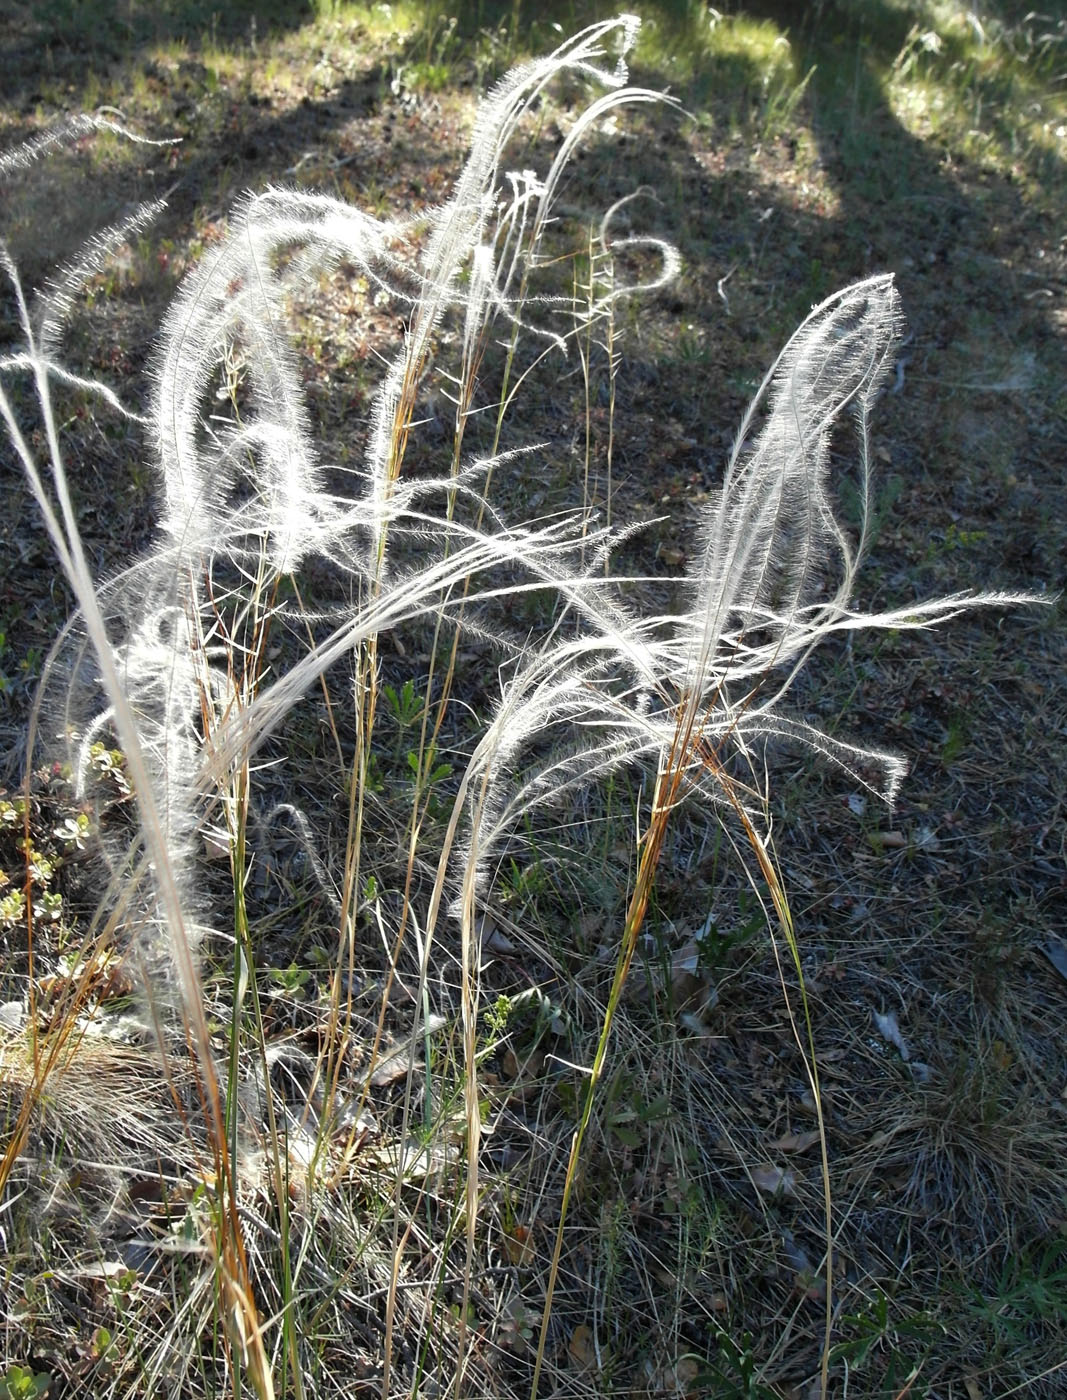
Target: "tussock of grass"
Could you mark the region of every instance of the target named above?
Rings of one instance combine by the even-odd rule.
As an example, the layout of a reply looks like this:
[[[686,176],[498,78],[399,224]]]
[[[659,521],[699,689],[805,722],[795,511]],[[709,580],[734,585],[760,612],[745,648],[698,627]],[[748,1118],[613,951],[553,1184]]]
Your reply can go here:
[[[638,222],[650,205],[625,195],[574,232],[559,206],[573,162],[657,93],[626,84],[636,20],[605,22],[511,72],[480,106],[467,163],[445,202],[406,221],[288,186],[247,197],[212,236],[163,319],[148,398],[135,408],[99,378],[64,368],[66,327],[115,249],[140,236],[150,210],[126,216],[92,242],[31,302],[7,258],[22,345],[0,361],[4,421],[81,612],[43,677],[38,746],[62,767],[28,781],[3,838],[22,842],[57,801],[85,820],[52,844],[82,854],[70,915],[48,923],[41,863],[12,919],[3,1041],[5,1234],[13,1243],[14,1323],[76,1393],[398,1394],[767,1393],[765,1373],[799,1385],[888,1358],[881,1381],[911,1385],[941,1326],[895,1327],[840,1240],[874,1174],[895,1172],[900,1191],[867,1237],[890,1258],[901,1212],[951,1213],[965,1191],[978,1194],[990,1252],[1012,1231],[1005,1198],[1044,1230],[1055,1229],[1058,1119],[1017,1099],[1011,1007],[977,1027],[978,1057],[947,1044],[890,1067],[876,1035],[857,1050],[884,1074],[910,1075],[907,1113],[889,1127],[855,1112],[851,1128],[816,1049],[826,963],[798,941],[776,838],[780,783],[809,781],[802,756],[828,759],[847,776],[857,807],[897,794],[906,765],[879,741],[849,740],[788,703],[816,646],[849,656],[854,633],[879,628],[893,646],[972,607],[1035,601],[1024,589],[857,608],[858,564],[885,515],[874,480],[871,416],[897,361],[901,316],[892,277],[872,276],[821,301],[786,342],[743,417],[719,489],[705,495],[677,591],[621,566],[633,532],[595,512],[601,485],[592,471],[594,402],[607,409],[607,442],[626,413],[626,318],[678,278],[674,246]],[[83,546],[61,430],[83,404],[144,434],[159,482],[159,536],[147,553],[111,579],[95,579]],[[318,293],[401,321],[381,331],[357,446],[331,453],[331,406],[308,392],[308,326]],[[562,407],[577,362],[586,418],[582,480],[551,481],[556,447],[525,432],[522,398],[535,390]],[[738,1325],[753,1289],[779,1332],[755,1338]],[[111,1321],[78,1351],[69,1341],[77,1310]],[[843,512],[835,457],[849,440],[855,464]],[[705,920],[678,889],[693,879],[717,901]],[[532,168],[547,111],[560,129],[539,172]],[[44,140],[68,143],[114,123],[88,120]],[[888,973],[868,1009],[884,1027]],[[47,148],[8,157],[8,176]],[[847,720],[858,681],[835,702]],[[45,1308],[44,1275],[63,1281]],[[1056,1258],[1035,1265],[1057,1287]]]

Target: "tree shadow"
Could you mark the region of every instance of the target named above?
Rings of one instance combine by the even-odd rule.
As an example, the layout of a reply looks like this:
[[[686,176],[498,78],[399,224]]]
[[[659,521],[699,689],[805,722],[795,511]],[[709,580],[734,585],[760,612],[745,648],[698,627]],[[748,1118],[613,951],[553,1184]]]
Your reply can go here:
[[[945,102],[980,103],[981,93],[960,32],[932,31],[925,3],[901,7],[871,0],[861,6],[826,0],[801,11],[784,0],[747,0],[745,14],[773,21],[789,38],[798,75],[811,74],[806,100],[820,165],[838,194],[838,208],[823,225],[820,242],[831,250],[825,288],[877,268],[896,273],[912,334],[911,368],[928,411],[931,396],[944,402],[940,419],[965,445],[949,455],[974,492],[991,465],[995,475],[1008,476],[1008,457],[1025,452],[1039,399],[1049,392],[1037,366],[1054,327],[1050,320],[1053,297],[1035,296],[1031,262],[1040,250],[1022,248],[1018,229],[1054,241],[1046,189],[1063,183],[1064,161],[1051,151],[1020,150],[1011,161],[961,158],[944,139],[921,139],[904,125],[893,106],[888,85],[898,69],[931,47]],[[1010,122],[1009,108],[994,109],[993,135],[1002,135]],[[989,6],[984,16],[1012,20],[1018,6]],[[957,473],[937,474],[943,488]],[[1044,200],[1034,203],[1034,188],[1041,188]]]
[[[740,14],[772,24],[790,39],[796,81],[811,73],[803,106],[821,170],[836,197],[823,207],[797,198],[796,144],[786,129],[771,160],[752,162],[745,135],[730,139],[714,106],[716,73],[698,74],[679,94],[692,111],[709,102],[710,125],[691,139],[647,135],[588,167],[609,202],[647,180],[663,190],[665,217],[675,204],[677,230],[689,266],[684,285],[667,303],[699,329],[680,340],[678,372],[690,379],[713,363],[719,371],[713,398],[725,445],[769,359],[812,304],[853,278],[888,269],[897,274],[913,338],[901,374],[921,386],[907,397],[911,427],[893,465],[912,468],[933,501],[947,510],[960,476],[976,472],[980,448],[992,449],[1000,474],[1033,443],[1027,412],[1003,391],[961,397],[952,383],[1023,384],[1015,369],[1051,335],[1045,301],[1026,301],[1018,270],[1004,250],[1004,226],[1024,222],[1026,192],[1007,175],[994,172],[964,182],[940,149],[908,132],[893,110],[885,85],[924,5],[900,9],[877,0],[855,7],[830,1],[800,10],[782,0],[751,0]],[[172,169],[161,156],[142,180],[117,178],[112,191],[86,167],[72,209],[94,208],[91,226],[98,227],[137,199],[166,192],[170,206],[150,236],[175,243],[225,215],[241,191],[280,181],[324,188],[396,215],[417,213],[445,196],[466,152],[466,130],[435,121],[433,94],[408,92],[398,80],[404,64],[426,52],[426,32],[361,64],[357,30],[336,40],[353,59],[352,70],[293,103],[256,90],[235,92],[231,113],[209,130],[200,121],[202,105],[217,100],[203,65],[190,58],[166,91],[160,134],[189,133]],[[133,4],[114,61],[129,74],[145,69],[158,38],[202,35],[206,4],[193,0],[159,9]],[[311,15],[311,5],[257,7],[243,1],[231,7],[212,38],[236,50],[250,46],[253,15],[264,45],[270,18],[291,31]],[[679,377],[679,448],[660,465],[683,473],[707,458],[708,391],[697,387],[687,398]],[[545,47],[559,38],[551,26],[581,27],[571,3],[537,9]],[[664,1],[651,7],[663,35],[687,33],[692,8]],[[155,317],[151,310],[126,346],[134,362],[146,363]],[[760,70],[740,55],[729,85],[759,95]],[[114,35],[97,50],[87,35],[83,51],[67,39],[73,63],[107,63]],[[511,20],[512,5],[478,5],[473,19],[489,27]],[[947,467],[932,476],[924,471],[925,454],[944,448]],[[462,79],[478,85],[460,46],[453,60]],[[665,74],[637,69],[633,79],[658,88]],[[55,0],[42,12],[61,16],[78,5]],[[941,422],[945,440],[932,442],[922,423]],[[163,276],[153,304],[159,304],[174,281]],[[662,370],[649,362],[641,368],[650,385]],[[438,24],[438,6],[426,4],[427,26]],[[24,92],[37,80],[27,64]]]

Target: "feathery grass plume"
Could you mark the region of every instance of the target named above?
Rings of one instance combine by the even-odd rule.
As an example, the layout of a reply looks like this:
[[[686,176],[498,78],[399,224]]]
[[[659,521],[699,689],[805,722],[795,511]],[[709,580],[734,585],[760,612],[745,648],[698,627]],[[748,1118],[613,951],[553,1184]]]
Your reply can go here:
[[[925,628],[952,619],[967,608],[1048,602],[1042,594],[965,592],[864,615],[850,603],[865,542],[871,487],[870,415],[900,330],[900,310],[891,278],[883,275],[845,289],[814,309],[783,350],[743,419],[720,491],[711,500],[688,589],[693,605],[684,613],[626,621],[622,608],[598,614],[590,592],[583,594],[583,637],[559,642],[520,663],[472,760],[469,789],[476,771],[485,779],[472,806],[468,860],[484,872],[523,817],[564,788],[606,774],[620,764],[651,758],[659,771],[681,764],[688,789],[721,805],[723,766],[731,749],[750,765],[749,743],[764,737],[805,744],[890,802],[907,769],[900,756],[844,742],[778,710],[800,668],[820,641],[845,630]],[[854,415],[859,438],[863,517],[856,546],[836,516],[828,467],[831,428],[847,409]],[[518,751],[551,724],[570,728],[575,743],[517,785],[513,781]],[[829,597],[822,588],[828,570],[836,567],[840,580]],[[767,420],[751,445],[749,432],[764,405]]]
[[[122,748],[140,822],[127,888],[134,893],[133,910],[127,906],[127,924],[135,933],[152,932],[141,944],[151,990],[163,991],[172,974],[177,986],[182,1029],[193,1054],[193,1067],[219,1199],[208,1240],[219,1292],[221,1318],[240,1366],[261,1398],[274,1394],[236,1209],[236,1161],[228,1148],[220,1090],[211,1047],[198,961],[198,933],[183,889],[190,825],[183,781],[171,782],[171,763],[186,760],[188,730],[180,684],[176,709],[170,679],[195,662],[186,615],[163,607],[145,618],[137,609],[122,616],[129,636],[116,648],[108,629],[103,602],[85,556],[62,456],[52,390],[52,360],[45,347],[54,348],[74,290],[118,236],[113,233],[89,248],[41,301],[42,313],[32,316],[16,268],[6,249],[0,246],[0,261],[13,291],[25,346],[14,368],[30,367],[46,450],[51,492],[21,424],[16,407],[0,379],[0,413],[78,603],[93,657],[97,685],[106,698],[105,714]],[[47,1081],[55,1066],[52,1056],[41,1050],[34,1014],[27,1028],[34,1074],[0,1171],[5,1182],[25,1141],[36,1100],[47,1091]],[[5,172],[15,171],[48,150],[100,125],[88,119],[41,138],[3,162]],[[160,940],[164,946],[163,969],[153,955]]]
[[[534,304],[563,310],[563,299],[534,297],[528,283],[563,168],[592,124],[620,103],[657,101],[655,94],[627,88],[621,53],[633,39],[637,22],[628,18],[593,26],[549,57],[510,73],[482,108],[467,165],[448,204],[434,216],[424,253],[415,253],[417,229],[376,221],[335,200],[280,190],[246,200],[221,244],[187,280],[164,323],[148,420],[163,485],[162,538],[154,553],[108,585],[91,579],[59,450],[52,387],[89,389],[131,419],[139,418],[105,388],[59,367],[60,338],[80,290],[111,252],[152,217],[147,206],[85,245],[30,312],[11,259],[4,263],[17,299],[25,346],[0,369],[32,374],[49,451],[50,495],[11,401],[0,384],[0,409],[80,605],[87,638],[70,663],[65,701],[80,795],[86,794],[94,744],[113,733],[122,747],[140,816],[133,851],[114,850],[112,884],[126,884],[124,918],[157,1008],[167,1006],[166,983],[175,971],[180,1015],[194,1049],[223,1204],[216,1253],[227,1327],[257,1390],[269,1394],[271,1381],[249,1284],[234,1187],[234,1074],[223,1100],[209,1042],[197,961],[202,930],[191,878],[200,830],[213,803],[231,813],[235,899],[242,904],[251,752],[269,733],[272,710],[256,700],[264,689],[280,719],[336,656],[371,647],[383,626],[445,608],[456,584],[507,568],[556,585],[575,602],[583,592],[573,562],[580,526],[568,522],[490,532],[434,519],[414,509],[438,480],[416,487],[397,483],[432,335],[447,313],[463,315],[464,375],[473,379],[476,348],[497,314],[517,330]],[[364,476],[368,490],[355,501],[326,494],[288,329],[288,297],[313,272],[343,261],[411,310],[405,344],[376,395]],[[263,684],[262,656],[280,579],[315,553],[371,591],[273,694]],[[501,175],[497,167],[508,141],[549,82],[568,69],[611,89],[579,117],[547,177]],[[474,483],[515,456],[497,451],[471,464],[458,458],[460,421],[447,477],[449,499],[470,491],[480,517],[487,508]],[[389,583],[385,562],[387,531],[397,527],[432,544],[430,561]],[[86,122],[40,139],[3,160],[3,171],[15,170],[65,140],[114,124]],[[234,415],[222,421],[211,412],[220,378],[230,394]],[[234,991],[234,1048],[244,976],[239,948]],[[89,690],[104,696],[93,712],[78,714],[78,693]],[[613,70],[598,65],[613,42],[620,52]],[[493,577],[483,598],[515,587]],[[585,530],[584,548],[595,554],[600,537]],[[566,343],[555,331],[542,330],[554,346]]]
[[[661,766],[673,751],[691,765],[690,782],[713,802],[722,798],[701,757],[702,748],[721,754],[763,737],[805,743],[890,802],[907,769],[900,756],[835,739],[778,710],[801,666],[821,640],[847,630],[929,628],[975,606],[1007,606],[1049,601],[1041,595],[999,592],[961,593],[869,614],[854,611],[851,600],[865,543],[871,492],[870,417],[900,331],[900,307],[891,276],[879,276],[844,289],[813,310],[773,365],[744,417],[719,490],[710,501],[687,587],[692,606],[680,614],[626,621],[622,608],[598,616],[588,588],[582,600],[586,634],[527,660],[517,671],[473,760],[491,774],[485,799],[473,824],[481,864],[527,811],[564,784],[632,758],[654,757]],[[862,517],[856,545],[837,516],[829,473],[829,438],[837,419],[851,410],[859,439]],[[552,723],[577,724],[578,747],[517,787],[510,782],[518,749]],[[749,437],[762,409],[767,418],[752,442]],[[823,584],[834,571],[839,581],[829,594]]]
[[[530,301],[526,285],[562,171],[594,118],[621,104],[657,100],[657,94],[626,87],[623,54],[636,33],[637,21],[625,17],[593,26],[549,56],[509,73],[480,109],[467,162],[451,199],[430,218],[430,236],[421,255],[403,251],[417,229],[375,220],[336,200],[279,189],[246,201],[223,243],[185,284],[165,322],[152,409],[167,503],[163,525],[179,554],[166,565],[171,577],[201,576],[198,554],[249,563],[257,540],[264,540],[274,576],[289,573],[309,554],[319,553],[347,572],[384,584],[387,528],[400,512],[430,540],[448,533],[448,523],[411,516],[416,500],[438,487],[437,479],[400,489],[397,482],[433,332],[447,311],[459,309],[463,317],[464,374],[473,377],[472,356],[488,319],[499,312],[514,324]],[[368,490],[356,501],[330,500],[323,491],[304,405],[301,381],[286,341],[286,295],[313,271],[342,261],[362,271],[380,290],[411,308],[403,349],[385,372],[374,400],[364,472]],[[610,87],[607,95],[579,116],[547,177],[500,175],[499,161],[520,120],[553,79],[569,69]],[[217,370],[236,352],[253,401],[239,423],[227,427],[204,421],[203,404]],[[505,461],[496,450],[490,458],[467,464],[453,455],[448,489],[472,491],[475,479]],[[611,72],[596,64],[612,41],[620,52]],[[514,555],[519,547],[513,537],[500,553]],[[315,679],[309,669],[299,676],[304,687]],[[463,429],[457,418],[455,455]],[[359,626],[362,636],[378,628]]]
[[[238,1208],[236,1178],[242,1082],[272,1175],[281,1246],[280,1277],[268,1289],[294,1394],[302,1388],[298,1274],[320,1205],[307,1206],[336,1118],[326,1101],[302,1158],[306,1217],[290,1216],[293,1150],[272,1096],[246,892],[255,835],[283,815],[298,833],[335,925],[334,1011],[341,1004],[344,963],[355,972],[357,885],[371,791],[379,635],[407,624],[467,632],[498,646],[508,680],[493,716],[469,752],[434,834],[436,864],[421,886],[413,877],[427,826],[425,793],[444,710],[421,722],[399,930],[386,958],[391,979],[408,923],[419,943],[414,1004],[431,1025],[431,965],[444,909],[458,925],[466,1171],[462,1219],[467,1241],[454,1384],[464,1384],[466,1320],[479,1216],[479,905],[497,864],[534,813],[635,763],[652,775],[638,867],[621,934],[616,969],[570,1159],[536,1370],[540,1369],[570,1190],[672,812],[688,796],[705,799],[755,864],[790,939],[793,927],[765,836],[755,748],[766,740],[806,744],[890,800],[905,770],[901,758],[825,736],[779,709],[799,669],[819,641],[845,630],[931,626],[970,606],[1032,601],[1023,595],[964,594],[869,615],[851,604],[867,526],[854,544],[837,514],[829,471],[830,436],[846,414],[856,422],[864,522],[870,507],[870,418],[900,327],[892,279],[879,276],[838,293],[812,312],[779,356],[745,417],[719,493],[711,501],[681,612],[640,617],[603,566],[619,536],[580,517],[512,522],[490,497],[490,478],[536,449],[501,450],[500,420],[522,383],[516,347],[527,332],[538,356],[569,347],[575,304],[545,281],[545,240],[564,171],[582,140],[618,106],[663,100],[660,94],[627,86],[624,60],[638,21],[625,17],[593,26],[549,55],[510,72],[479,109],[468,160],[447,203],[418,223],[378,220],[336,199],[278,188],[244,198],[220,242],[183,284],[163,324],[146,422],[162,488],[160,541],[149,556],[107,584],[91,578],[60,453],[52,391],[82,389],[137,420],[111,391],[58,366],[60,337],[87,276],[150,215],[140,212],[98,236],[31,309],[6,257],[26,346],[0,362],[0,410],[78,600],[87,639],[69,663],[63,729],[72,731],[75,773],[85,793],[95,742],[116,735],[138,806],[138,836],[111,851],[113,886],[126,885],[124,922],[158,1008],[187,1031],[219,1193],[212,1248],[221,1311],[238,1357],[260,1395],[274,1384]],[[323,269],[351,268],[408,315],[404,339],[373,396],[368,441],[350,493],[333,489],[304,393],[291,303]],[[338,784],[351,802],[342,880],[316,850],[315,833],[279,773],[261,780],[251,761],[338,663],[355,685],[354,758],[338,743]],[[230,851],[233,906],[225,936],[234,946],[226,1090],[213,1057],[199,963],[209,912],[196,896],[197,855],[207,823],[221,827]],[[575,118],[547,172],[501,170],[509,143],[550,83],[568,71],[607,89]],[[451,374],[435,362],[456,405],[451,437],[429,477],[402,476],[423,385],[443,326],[456,326]],[[678,270],[675,250],[655,237],[611,237],[619,201],[600,220],[599,257],[634,249],[658,255],[659,273],[627,286],[612,274],[581,309],[580,329],[624,295],[655,289]],[[499,322],[506,350],[490,450],[471,460],[462,447],[487,337]],[[493,603],[547,590],[559,600],[556,619],[537,644],[493,625]],[[314,562],[344,601],[293,617],[283,601],[283,582]],[[3,376],[31,374],[49,452],[41,470]],[[399,1249],[373,1272],[387,1302],[383,1393],[389,1393],[393,1319],[402,1308]],[[0,176],[50,149],[60,137],[47,136],[0,161]],[[444,1290],[444,1252],[417,1328],[428,1329]],[[352,1017],[333,1016],[329,1054],[344,1061]],[[364,1076],[369,1093],[389,999],[386,993]],[[398,1245],[405,1169],[397,1166],[393,1198]],[[536,741],[543,756],[517,781],[520,758]],[[396,1162],[408,1155],[409,1082]],[[272,629],[285,630],[290,647],[267,659]]]
[[[76,114],[59,122],[32,138],[0,154],[0,178],[29,169],[44,156],[51,152],[69,147],[84,137],[107,131],[138,144],[153,146],[167,146],[175,144],[173,139],[158,140],[147,137],[112,119],[92,114]]]
[[[692,794],[710,801],[752,850],[754,880],[765,883],[791,951],[796,945],[787,900],[759,819],[766,800],[751,747],[762,740],[780,739],[805,745],[890,802],[907,769],[900,756],[833,738],[776,708],[818,642],[841,630],[927,627],[951,619],[966,607],[1048,602],[1042,596],[990,592],[963,594],[867,615],[852,610],[851,598],[866,537],[871,494],[870,416],[899,332],[900,312],[891,277],[883,275],[847,288],[813,310],[776,360],[743,420],[721,489],[708,508],[702,549],[690,580],[690,610],[562,643],[521,664],[467,772],[471,827],[458,910],[466,947],[472,942],[477,890],[503,843],[512,838],[519,820],[572,785],[587,783],[635,761],[652,760],[656,773],[639,868],[626,920],[612,992],[572,1153],[541,1335],[538,1370],[545,1342],[571,1184],[606,1054],[613,1016],[642,926],[667,824],[676,805]],[[855,547],[835,513],[828,472],[830,432],[844,411],[852,410],[858,433],[863,519]],[[515,786],[516,751],[550,725],[569,728],[576,740]],[[840,581],[829,599],[820,596],[827,569],[836,566]],[[766,421],[751,447],[748,433],[766,401]],[[829,1264],[824,1368],[829,1354]]]

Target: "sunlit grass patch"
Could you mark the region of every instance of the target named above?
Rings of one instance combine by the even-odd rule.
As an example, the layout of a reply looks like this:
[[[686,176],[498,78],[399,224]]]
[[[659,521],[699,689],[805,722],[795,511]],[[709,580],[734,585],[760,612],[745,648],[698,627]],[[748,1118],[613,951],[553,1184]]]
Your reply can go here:
[[[1002,172],[1020,172],[1034,182],[1034,194],[1041,195],[1043,183],[1056,174],[1067,156],[1067,108],[1056,86],[1056,70],[1067,54],[1067,30],[1061,20],[1034,12],[1013,24],[994,15],[980,19],[977,14],[952,7],[937,14],[929,28],[917,21],[889,68],[887,86],[894,109],[908,129],[924,139],[937,139],[981,165]]]

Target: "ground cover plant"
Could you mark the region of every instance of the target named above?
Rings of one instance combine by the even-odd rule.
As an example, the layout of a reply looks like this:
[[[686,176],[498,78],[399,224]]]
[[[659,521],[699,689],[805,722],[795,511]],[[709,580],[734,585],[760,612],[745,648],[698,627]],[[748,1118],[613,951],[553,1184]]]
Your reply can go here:
[[[11,439],[3,623],[10,762],[1,806],[6,1393],[617,1394],[1057,1394],[1063,1349],[1062,720],[1055,707],[1064,649],[1052,608],[1011,606],[1061,585],[1063,398],[1049,355],[1062,328],[1062,252],[1048,235],[1062,174],[1056,18],[870,3],[787,30],[776,9],[654,11],[561,41],[552,19],[350,10],[213,15],[16,9],[4,172],[9,245],[2,403]],[[994,606],[956,617],[981,588]]]

